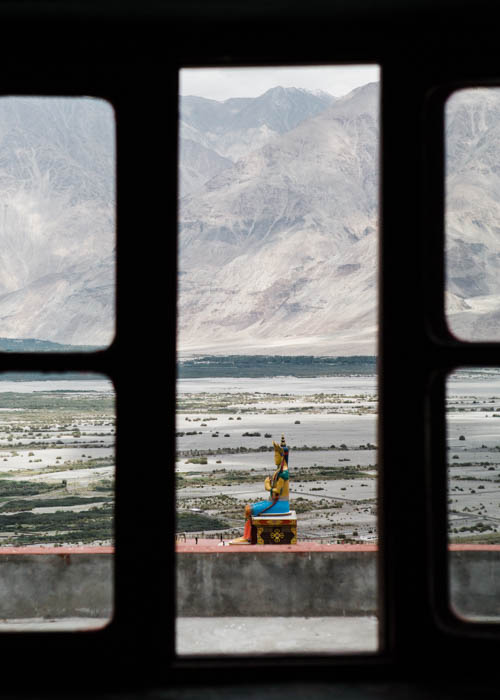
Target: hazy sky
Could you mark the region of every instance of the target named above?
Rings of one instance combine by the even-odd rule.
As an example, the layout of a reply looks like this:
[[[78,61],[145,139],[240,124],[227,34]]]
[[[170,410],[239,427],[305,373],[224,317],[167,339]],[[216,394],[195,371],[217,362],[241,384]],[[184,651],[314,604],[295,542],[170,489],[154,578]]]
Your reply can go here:
[[[255,97],[276,86],[304,88],[310,90],[323,90],[337,97],[346,94],[356,87],[379,80],[379,67],[375,65],[358,65],[354,66],[337,66],[246,68],[210,68],[182,69],[180,73],[180,95],[194,95],[222,101],[231,97]]]

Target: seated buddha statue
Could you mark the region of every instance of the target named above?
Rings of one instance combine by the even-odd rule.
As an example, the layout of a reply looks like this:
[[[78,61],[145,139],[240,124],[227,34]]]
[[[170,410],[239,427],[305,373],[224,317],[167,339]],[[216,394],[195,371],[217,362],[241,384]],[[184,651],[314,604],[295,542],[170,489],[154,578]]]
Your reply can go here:
[[[281,516],[290,514],[289,501],[289,474],[288,467],[289,449],[285,441],[284,435],[282,435],[281,445],[273,441],[274,451],[274,458],[276,469],[272,477],[266,477],[264,485],[269,494],[269,499],[252,504],[247,504],[245,508],[245,524],[243,537],[232,540],[230,544],[252,544],[252,516]]]

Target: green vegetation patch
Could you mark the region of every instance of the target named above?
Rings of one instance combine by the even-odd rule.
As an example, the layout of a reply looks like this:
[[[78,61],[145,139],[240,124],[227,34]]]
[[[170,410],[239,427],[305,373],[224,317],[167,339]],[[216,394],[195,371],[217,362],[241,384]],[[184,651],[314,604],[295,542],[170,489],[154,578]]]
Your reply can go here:
[[[176,474],[176,487],[180,489],[188,487],[221,486],[227,486],[238,484],[260,483],[273,472],[269,470],[233,470],[219,469],[208,473],[195,472],[180,474]],[[369,479],[375,478],[370,474],[366,473],[365,469],[372,469],[370,465],[366,467],[355,466],[343,467],[309,467],[297,469],[291,472],[290,477],[293,483],[334,480]]]
[[[327,407],[327,414],[348,414],[361,415],[367,413],[374,414],[377,410],[377,397],[365,395],[352,396],[348,399],[339,394],[319,394],[307,397],[311,403],[307,405],[302,404],[304,396],[287,393],[255,392],[233,393],[223,392],[215,394],[204,392],[199,393],[182,393],[177,396],[176,407],[178,413],[191,413],[198,414],[208,410],[218,414],[231,414],[241,421],[241,416],[236,414],[259,413],[266,415],[272,415],[280,413],[301,414],[315,414]],[[197,430],[177,431],[176,437],[196,434]],[[198,423],[199,418],[186,419],[186,423]],[[285,398],[289,405],[283,406]]]
[[[108,457],[104,457],[98,458],[89,459],[84,461],[80,460],[69,462],[65,462],[62,464],[51,465],[37,471],[36,473],[47,472],[52,472],[67,471],[108,467],[114,467],[114,462]]]
[[[93,490],[98,492],[103,491],[114,491],[115,483],[113,479],[100,479],[93,487]]]
[[[111,502],[114,500],[110,497],[104,496],[90,497],[68,496],[63,498],[33,499],[29,500],[23,499],[12,499],[0,506],[0,512],[30,511],[35,508],[44,507],[64,507],[96,503]]]
[[[342,502],[333,502],[330,500],[323,499],[319,500],[318,499],[310,500],[300,496],[291,498],[291,507],[299,514],[310,512],[314,512],[322,510],[340,509],[344,506]]]
[[[482,533],[482,534],[458,537],[450,537],[450,542],[456,544],[500,544],[500,533]]]
[[[3,535],[3,540],[10,544],[34,544],[46,542],[89,542],[99,540],[112,540],[113,507],[109,503],[99,508],[93,508],[87,511],[76,512],[68,511],[57,511],[53,513],[36,514],[28,512],[17,513],[10,515],[0,515],[0,531]]]
[[[272,445],[267,444],[253,447],[242,446],[217,448],[215,449],[200,449],[178,450],[175,456],[179,458],[185,457],[208,456],[220,456],[238,454],[272,452],[274,449]],[[335,451],[339,452],[365,450],[376,450],[377,446],[367,442],[367,445],[351,446],[347,446],[346,444],[325,446],[307,445],[297,446],[293,446],[293,452],[305,451],[309,452],[322,451]],[[366,468],[376,468],[377,465],[371,465]]]
[[[0,479],[0,498],[14,496],[31,496],[62,488],[62,484],[49,484],[44,482],[24,481],[19,481]]]
[[[190,464],[195,464],[206,465],[207,463],[207,457],[203,456],[199,457],[193,457],[188,459],[185,463]]]
[[[193,473],[188,476],[186,475],[176,474],[176,487],[179,489],[189,487],[200,487],[217,485],[218,486],[227,486],[244,483],[254,483],[263,481],[267,474],[230,470],[220,469],[222,470],[215,470],[207,474]]]
[[[176,518],[176,532],[194,532],[206,530],[220,530],[228,527],[227,523],[217,518],[201,514],[182,511],[177,511]]]
[[[371,466],[362,467],[358,466],[328,467],[319,467],[313,466],[306,468],[301,468],[294,470],[291,474],[291,479],[296,482],[306,482],[322,480],[348,480],[361,478],[366,479],[374,478],[373,475],[367,474],[365,470],[371,468]]]
[[[1,382],[0,385],[0,410],[4,408],[12,408],[30,410],[37,409],[54,410],[63,409],[76,411],[95,412],[114,411],[115,404],[113,396],[96,392],[76,393],[65,391],[40,391],[28,393],[16,392],[1,392]]]
[[[198,509],[211,516],[221,516],[227,519],[236,519],[240,522],[244,516],[244,503],[240,500],[234,497],[222,494],[207,496],[191,497],[179,499],[178,504],[178,508],[184,512],[188,509]]]

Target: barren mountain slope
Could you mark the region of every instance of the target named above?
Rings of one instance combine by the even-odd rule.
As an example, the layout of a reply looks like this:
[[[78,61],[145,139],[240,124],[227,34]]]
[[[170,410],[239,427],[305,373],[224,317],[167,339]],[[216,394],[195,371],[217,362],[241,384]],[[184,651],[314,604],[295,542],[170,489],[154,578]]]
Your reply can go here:
[[[182,199],[180,217],[180,306],[179,342],[181,351],[200,349],[222,352],[244,348],[252,352],[275,352],[341,354],[375,352],[378,88],[375,83],[357,90],[269,144],[247,156],[209,181],[200,192]]]
[[[0,101],[0,241],[2,253],[0,257],[0,330],[3,337],[33,337],[66,343],[101,344],[111,341],[114,324],[114,140],[112,108],[101,100],[83,99],[5,98]]]

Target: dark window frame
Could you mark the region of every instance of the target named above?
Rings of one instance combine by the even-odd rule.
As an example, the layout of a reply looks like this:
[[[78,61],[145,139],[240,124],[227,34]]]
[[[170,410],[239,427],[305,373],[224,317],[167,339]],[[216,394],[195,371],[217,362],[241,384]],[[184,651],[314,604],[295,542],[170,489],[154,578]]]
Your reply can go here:
[[[117,334],[110,348],[94,355],[0,355],[0,371],[97,371],[111,377],[117,392],[117,425],[115,617],[101,632],[0,634],[0,651],[9,675],[3,687],[15,692],[101,690],[173,688],[176,684],[209,684],[296,681],[358,684],[365,681],[468,680],[494,685],[500,627],[463,623],[449,614],[446,579],[446,467],[444,448],[444,383],[446,373],[458,366],[499,365],[499,344],[457,342],[446,330],[443,319],[443,97],[452,87],[499,83],[497,25],[488,14],[494,2],[481,3],[482,13],[471,3],[401,3],[391,0],[369,4],[358,0],[342,3],[261,1],[242,3],[180,1],[66,4],[43,0],[38,3],[7,3],[0,8],[4,31],[0,52],[4,69],[1,80],[1,94],[93,95],[111,101],[117,118]],[[379,375],[380,381],[379,453],[382,466],[379,488],[380,535],[381,653],[373,656],[179,660],[174,657],[175,612],[174,555],[174,475],[159,468],[147,503],[137,497],[138,476],[146,458],[139,436],[156,424],[164,435],[172,435],[164,462],[174,459],[177,121],[177,71],[181,66],[309,64],[375,63],[381,66],[381,186]],[[143,407],[153,405],[161,390],[163,406],[157,414]],[[84,670],[101,661],[104,677]]]

